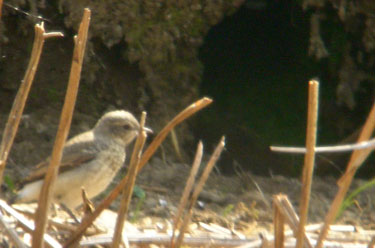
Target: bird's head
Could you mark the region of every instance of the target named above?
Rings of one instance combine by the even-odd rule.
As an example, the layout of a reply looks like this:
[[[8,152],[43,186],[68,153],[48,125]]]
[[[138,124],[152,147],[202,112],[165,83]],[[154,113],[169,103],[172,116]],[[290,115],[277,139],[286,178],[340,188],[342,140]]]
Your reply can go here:
[[[130,113],[126,111],[122,110],[115,110],[117,111],[112,111],[105,114],[101,117],[95,126],[94,131],[96,135],[103,135],[109,137],[114,140],[122,144],[126,145],[132,142],[138,134],[140,126],[139,123],[134,116]],[[152,132],[151,129],[145,128],[145,132]]]

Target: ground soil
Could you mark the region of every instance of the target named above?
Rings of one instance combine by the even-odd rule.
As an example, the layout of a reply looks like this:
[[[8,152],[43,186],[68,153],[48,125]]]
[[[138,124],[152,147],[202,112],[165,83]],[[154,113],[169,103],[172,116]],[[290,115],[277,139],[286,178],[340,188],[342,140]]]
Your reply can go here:
[[[224,175],[216,168],[211,174],[200,197],[194,212],[193,221],[201,221],[207,223],[216,223],[227,227],[234,226],[237,230],[241,230],[244,234],[251,235],[261,230],[272,230],[272,195],[283,193],[287,195],[297,211],[300,194],[301,184],[299,178],[290,178],[277,175],[257,176],[248,171],[241,170],[241,165],[237,165],[236,172],[231,175]],[[165,161],[159,158],[162,150],[160,150],[143,169],[140,173],[136,183],[138,187],[146,193],[144,201],[140,203],[140,199],[134,195],[129,218],[136,222],[149,218],[162,218],[171,220],[177,208],[181,194],[190,171],[190,164],[171,162],[167,153]],[[50,153],[56,128],[58,111],[46,107],[24,116],[8,162],[6,173],[15,183],[25,176],[32,166]],[[353,203],[344,212],[338,219],[338,223],[354,224],[369,228],[375,228],[374,198],[375,188],[373,187],[360,193]],[[313,181],[309,217],[309,223],[322,222],[331,202],[337,192],[336,179],[331,177],[323,178],[315,177]],[[75,116],[71,133],[75,134],[91,128],[96,120],[92,117],[78,112]],[[354,181],[352,189],[357,188],[367,182],[359,179]],[[117,183],[124,174],[125,168],[114,181],[112,187]],[[113,210],[117,208],[119,202],[115,202],[111,207]],[[209,152],[207,150],[204,160],[208,160]],[[7,115],[3,114],[0,120],[5,120]],[[49,116],[43,113],[48,110]],[[4,127],[3,121],[0,128]],[[48,128],[45,123],[49,123]]]
[[[228,176],[222,175],[216,169],[211,175],[199,199],[199,203],[196,207],[194,220],[209,223],[217,223],[229,227],[233,226],[247,234],[253,234],[265,229],[269,231],[272,227],[272,196],[279,194],[286,194],[298,213],[298,205],[300,197],[301,184],[300,179],[274,175],[266,177],[253,175],[249,172],[241,171],[234,175]],[[170,217],[178,205],[179,199],[191,166],[184,164],[168,164],[159,159],[154,159],[141,173],[137,182],[141,188],[145,189],[147,193],[146,201],[143,207],[143,215],[157,215]],[[309,223],[315,223],[322,222],[337,191],[336,179],[331,177],[327,178],[319,178],[315,177],[313,181],[309,217]],[[336,223],[360,225],[369,228],[374,228],[375,214],[373,210],[375,202],[373,196],[375,191],[373,187],[362,192],[338,219]],[[363,180],[354,180],[353,189],[367,183]]]

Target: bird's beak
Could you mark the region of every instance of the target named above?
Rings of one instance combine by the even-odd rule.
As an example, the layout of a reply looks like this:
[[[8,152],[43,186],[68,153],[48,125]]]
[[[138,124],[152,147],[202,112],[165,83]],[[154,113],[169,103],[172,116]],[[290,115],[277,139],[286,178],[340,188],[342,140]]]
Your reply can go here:
[[[153,132],[153,130],[147,127],[144,127],[144,131],[147,133],[152,134]]]

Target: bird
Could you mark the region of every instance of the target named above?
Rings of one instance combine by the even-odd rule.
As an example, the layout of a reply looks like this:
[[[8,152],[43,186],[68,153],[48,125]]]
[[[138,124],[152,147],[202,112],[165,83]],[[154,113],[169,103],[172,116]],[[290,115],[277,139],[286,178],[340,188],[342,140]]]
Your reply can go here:
[[[137,136],[140,129],[140,125],[136,118],[129,112],[122,110],[116,110],[104,114],[97,122],[93,129],[77,135],[67,141],[63,149],[62,157],[52,196],[52,202],[63,204],[70,209],[75,209],[82,203],[81,190],[83,186],[90,199],[104,191],[111,182],[124,163],[126,156],[126,148]],[[49,164],[49,158],[37,165],[35,169],[24,179],[22,183],[23,187],[19,190],[14,200],[14,203],[25,203],[37,201],[40,193],[46,171]],[[151,133],[151,129],[145,127],[144,131]]]

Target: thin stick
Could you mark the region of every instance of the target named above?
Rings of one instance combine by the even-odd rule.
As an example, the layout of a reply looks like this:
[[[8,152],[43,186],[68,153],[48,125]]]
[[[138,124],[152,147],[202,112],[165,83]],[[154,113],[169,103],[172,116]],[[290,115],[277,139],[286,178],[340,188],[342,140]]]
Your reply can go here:
[[[289,226],[292,229],[294,236],[297,236],[298,231],[299,219],[294,209],[287,196],[282,194],[279,194],[274,197],[273,202],[276,206],[283,217],[285,221]],[[303,233],[304,237],[304,245],[309,248],[313,248],[312,247],[311,243],[306,233],[305,232]]]
[[[19,222],[21,226],[25,231],[30,233],[34,231],[34,223],[27,219],[22,215],[15,210],[4,201],[0,199],[0,206],[5,212],[13,217]],[[48,234],[44,234],[44,239],[47,244],[51,247],[56,248],[61,248],[62,246],[53,238],[49,235]]]
[[[315,147],[315,152],[318,153],[328,153],[345,152],[370,148],[374,149],[375,147],[375,138],[373,138],[368,141],[360,142],[355,144],[351,144],[334,146],[329,146]],[[286,147],[274,146],[270,146],[270,150],[274,152],[293,153],[306,153],[306,148],[298,147]]]
[[[138,171],[139,165],[143,147],[147,136],[144,130],[145,119],[146,117],[146,112],[142,112],[142,116],[141,117],[139,134],[135,144],[131,159],[130,164],[129,170],[126,177],[128,177],[126,186],[123,192],[118,214],[116,225],[114,233],[112,247],[114,248],[118,248],[121,242],[123,227],[125,223],[127,214],[133,191],[133,189]]]
[[[284,231],[284,227],[285,219],[283,215],[281,213],[277,205],[274,203],[273,205],[274,217],[274,221],[273,219],[274,225],[274,236],[275,248],[284,248],[284,238],[285,240]],[[274,200],[273,200],[275,203],[276,199],[276,196],[273,196]]]
[[[374,248],[375,246],[375,237],[374,235],[368,245],[368,248]]]
[[[89,9],[85,9],[78,33],[73,54],[73,58],[70,75],[68,86],[62,111],[59,126],[56,137],[50,163],[42,186],[39,198],[37,211],[35,217],[35,229],[32,240],[32,247],[35,248],[43,247],[43,236],[46,227],[48,212],[50,204],[54,182],[56,178],[62,155],[62,150],[66,140],[70,127],[78,90],[79,83],[83,60],[86,44],[91,12]]]
[[[317,126],[318,100],[318,92],[319,84],[316,80],[309,81],[308,111],[306,146],[307,151],[305,157],[303,172],[302,177],[302,184],[300,208],[300,219],[298,231],[297,236],[297,248],[302,248],[304,241],[305,225],[307,221],[312,179],[314,166],[316,138]]]
[[[4,214],[0,213],[0,226],[1,230],[4,230],[4,232],[15,245],[18,248],[25,248],[27,247],[20,239],[18,235],[14,229],[10,227],[9,227],[8,223],[4,220],[3,215]]]
[[[213,101],[206,97],[197,101],[189,106],[181,112],[165,126],[161,132],[157,136],[143,154],[139,166],[140,171],[148,161],[165,138],[169,132],[173,128],[184,120],[188,118],[192,115],[208,105]],[[120,182],[111,192],[99,205],[90,217],[83,221],[81,223],[77,228],[76,232],[72,234],[70,238],[64,245],[64,247],[69,247],[69,245],[80,239],[84,232],[86,228],[92,224],[94,220],[98,217],[103,210],[107,208],[118,195],[126,185],[127,177],[124,177]]]
[[[194,161],[191,169],[190,174],[185,187],[181,198],[180,201],[177,213],[174,219],[174,222],[172,234],[170,247],[173,248],[175,244],[175,231],[180,227],[180,223],[182,219],[183,210],[185,209],[188,199],[189,196],[191,192],[195,182],[195,178],[201,163],[203,152],[203,145],[201,141],[199,141]]]
[[[2,10],[3,0],[0,0],[0,19],[1,21],[2,14]]]
[[[188,106],[184,111],[181,112],[174,118],[163,128],[144,153],[141,159],[140,168],[141,169],[142,169],[154,153],[159,146],[163,141],[171,130],[180,123],[192,115],[208,105],[212,103],[212,99],[205,97]]]
[[[256,248],[261,247],[262,240],[258,237],[244,238],[234,238],[226,237],[225,230],[222,236],[218,236],[220,231],[212,235],[208,234],[204,234],[192,237],[184,237],[184,246],[193,247],[221,247]],[[368,246],[372,236],[374,235],[374,231],[366,230],[367,231],[360,230],[356,227],[349,225],[338,225],[336,226],[332,226],[332,232],[327,239],[329,242],[325,243],[325,247],[352,247],[370,248]],[[130,245],[143,247],[153,245],[167,247],[170,243],[170,234],[142,233],[130,233],[127,235]],[[80,245],[84,247],[88,246],[103,245],[110,245],[112,242],[112,235],[96,235],[94,236],[88,237],[80,242]],[[319,224],[306,226],[306,231],[308,231],[308,238],[311,239],[311,243],[315,243],[314,238],[317,237],[317,231],[321,225]],[[295,248],[295,240],[292,236],[293,232],[289,230],[285,232],[285,238],[284,246],[290,248]],[[274,237],[269,235],[265,234],[268,245],[267,247],[274,247]],[[283,202],[277,204],[285,205]],[[295,225],[295,230],[297,230],[297,225]]]
[[[191,218],[192,212],[192,210],[197,200],[199,195],[202,190],[205,183],[212,169],[216,163],[219,158],[222,151],[225,146],[225,137],[223,136],[220,141],[211,157],[204,170],[202,175],[199,180],[191,197],[187,211],[185,215],[183,223],[179,230],[179,234],[177,238],[175,246],[180,247],[183,241],[186,230]]]
[[[317,243],[316,248],[323,248],[323,242],[328,233],[329,226],[334,220],[345,196],[350,186],[356,171],[359,167],[369,155],[372,150],[373,149],[369,148],[365,150],[358,150],[353,152],[347,166],[346,172],[344,174],[337,182],[339,189],[327,214],[325,218],[325,221],[320,233]],[[365,123],[359,137],[358,142],[361,142],[369,139],[374,131],[375,125],[375,103],[374,103]]]
[[[3,175],[6,164],[7,159],[20,123],[21,118],[28,95],[36,72],[39,62],[45,39],[47,34],[45,32],[43,23],[35,25],[35,34],[31,56],[25,75],[21,83],[20,87],[14,100],[11,111],[8,118],[4,131],[0,147],[0,186],[2,183]],[[55,35],[49,37],[63,37],[63,34],[59,32],[55,33]],[[0,14],[1,12],[1,2],[0,4]]]
[[[43,37],[46,39],[56,37],[64,37],[63,33],[59,32],[51,32],[47,33],[44,33]]]
[[[184,237],[184,244],[190,247],[239,247],[237,246],[248,244],[252,242],[256,243],[259,245],[249,246],[245,247],[259,247],[260,242],[256,238],[242,239],[234,238],[236,239],[222,238],[211,236],[213,237],[207,236],[201,237]],[[129,238],[129,242],[132,246],[139,247],[158,246],[167,247],[170,243],[170,235],[166,234],[155,234],[133,233],[129,233],[128,238]],[[97,245],[110,245],[112,241],[112,237],[108,235],[99,235],[101,236],[88,237],[80,242],[81,247],[91,247]]]

